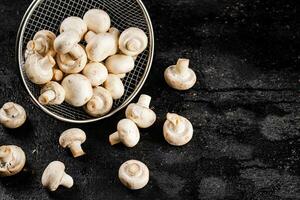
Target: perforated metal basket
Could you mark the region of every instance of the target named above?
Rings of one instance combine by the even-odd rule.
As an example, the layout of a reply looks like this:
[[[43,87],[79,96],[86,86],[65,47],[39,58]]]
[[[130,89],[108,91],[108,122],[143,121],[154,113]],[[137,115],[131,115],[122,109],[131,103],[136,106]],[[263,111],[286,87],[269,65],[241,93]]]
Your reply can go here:
[[[17,52],[20,71],[22,79],[29,94],[33,100],[43,111],[60,120],[75,123],[84,123],[96,121],[111,116],[124,107],[136,96],[147,78],[152,63],[154,47],[154,39],[153,30],[150,18],[143,4],[140,0],[34,0],[28,9],[24,16],[19,29],[17,40]],[[123,81],[125,88],[125,92],[122,98],[114,102],[112,110],[106,115],[98,118],[94,118],[85,113],[82,108],[76,108],[64,103],[62,105],[48,106],[41,105],[37,100],[40,93],[40,87],[30,82],[24,71],[24,65],[25,61],[24,56],[27,42],[32,39],[35,33],[40,30],[44,29],[52,31],[57,34],[59,29],[60,23],[69,16],[76,16],[83,17],[84,13],[93,8],[99,8],[105,10],[110,16],[112,21],[112,25],[122,31],[127,28],[132,27],[138,27],[145,31],[149,39],[149,43],[147,49],[136,59],[134,70],[127,74]]]

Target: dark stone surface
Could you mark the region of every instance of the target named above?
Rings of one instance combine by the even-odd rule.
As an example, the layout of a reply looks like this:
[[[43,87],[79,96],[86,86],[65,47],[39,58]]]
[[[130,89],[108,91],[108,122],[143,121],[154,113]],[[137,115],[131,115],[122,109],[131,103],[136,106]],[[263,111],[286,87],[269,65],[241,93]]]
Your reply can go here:
[[[141,131],[141,142],[134,148],[128,149],[121,145],[112,147],[108,144],[108,135],[115,130],[117,121],[123,117],[123,111],[111,118],[97,123],[82,125],[67,124],[56,120],[45,114],[32,103],[22,85],[17,66],[14,49],[17,30],[22,16],[31,0],[1,0],[0,7],[1,18],[0,23],[0,104],[9,101],[17,101],[26,108],[29,118],[25,126],[17,130],[11,131],[0,127],[0,144],[15,144],[21,146],[27,154],[27,170],[14,177],[0,179],[0,200],[59,199],[85,200],[104,199],[122,200],[137,199],[260,199],[266,200],[300,199],[300,103],[299,92],[300,86],[299,50],[299,22],[296,18],[296,1],[250,0],[177,0],[144,0],[152,18],[156,37],[155,43],[156,47],[154,63],[148,79],[141,93],[147,93],[153,97],[152,105],[159,118],[154,127]],[[162,125],[167,111],[177,112],[190,119],[195,128],[194,137],[190,143],[180,148],[172,147],[165,142],[162,135]],[[198,76],[198,82],[194,88],[186,92],[179,92],[168,88],[163,79],[163,70],[180,57],[191,58],[191,64]],[[118,167],[125,161],[132,158],[140,160],[147,164],[151,172],[149,185],[140,191],[130,191],[121,185],[117,177]],[[69,190],[61,188],[56,193],[49,193],[41,187],[40,177],[48,162],[59,159],[66,164],[66,170],[75,180],[75,186]],[[74,126],[80,127],[86,131],[88,138],[83,147],[87,153],[85,157],[73,159],[69,152],[59,147],[58,138],[61,131]]]

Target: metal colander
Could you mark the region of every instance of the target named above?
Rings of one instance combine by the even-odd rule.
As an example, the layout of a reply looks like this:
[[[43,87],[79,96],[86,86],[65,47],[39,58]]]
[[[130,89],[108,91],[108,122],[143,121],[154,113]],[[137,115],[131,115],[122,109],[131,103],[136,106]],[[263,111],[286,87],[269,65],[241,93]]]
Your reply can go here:
[[[43,111],[60,120],[75,123],[84,123],[96,121],[113,115],[115,113],[127,105],[137,94],[147,78],[152,63],[154,47],[154,39],[153,30],[150,18],[143,4],[140,0],[35,0],[29,7],[23,18],[22,22],[19,29],[17,45],[18,60],[21,76],[28,92],[33,100]],[[111,16],[112,25],[122,31],[127,28],[132,27],[137,27],[145,31],[149,39],[149,43],[147,48],[143,53],[139,55],[135,62],[135,68],[122,80],[125,87],[125,92],[122,98],[114,102],[112,110],[106,115],[98,118],[94,118],[85,113],[85,111],[81,108],[76,108],[64,103],[62,105],[48,106],[41,105],[37,100],[40,94],[40,87],[30,82],[24,71],[24,65],[25,61],[24,56],[27,42],[32,39],[35,33],[40,30],[44,29],[52,31],[57,34],[59,29],[60,23],[66,18],[70,16],[76,16],[83,17],[86,11],[93,8],[99,8],[104,10]]]

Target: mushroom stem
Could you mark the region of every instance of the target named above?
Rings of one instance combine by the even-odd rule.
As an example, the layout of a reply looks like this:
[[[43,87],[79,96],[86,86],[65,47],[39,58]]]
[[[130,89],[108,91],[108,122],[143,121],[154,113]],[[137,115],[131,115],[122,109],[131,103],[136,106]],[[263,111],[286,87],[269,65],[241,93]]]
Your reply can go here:
[[[87,104],[87,110],[92,111],[94,111],[98,109],[98,108],[102,108],[103,107],[103,103],[102,99],[98,96],[94,96]]]
[[[63,177],[62,177],[60,185],[65,186],[63,187],[71,188],[72,187],[74,182],[73,183],[73,178],[69,175],[65,173],[64,173]]]
[[[151,100],[151,97],[148,95],[146,95],[142,94],[139,98],[138,102],[136,103],[139,105],[144,107],[149,108]]]
[[[40,95],[39,100],[40,103],[44,105],[48,104],[48,103],[56,98],[56,94],[53,90],[49,90],[47,91],[46,91]]]
[[[189,59],[178,59],[176,66],[176,70],[180,73],[181,73],[181,74],[186,72],[188,70],[189,66]]]
[[[169,113],[167,115],[167,120],[171,122],[170,123],[174,126],[173,127],[176,132],[179,132],[184,129],[184,125],[185,124],[181,123],[181,119],[180,118],[177,114]]]
[[[135,51],[139,49],[141,45],[140,41],[136,39],[132,39],[128,41],[126,45],[127,49],[131,51]]]
[[[85,153],[82,148],[81,145],[80,141],[75,141],[69,145],[69,147],[72,153],[73,157],[75,157],[75,158],[80,156],[85,155]]]
[[[48,55],[44,57],[39,61],[41,66],[41,67],[47,70],[52,68],[55,64],[55,61],[53,57],[49,55]]]
[[[7,115],[13,117],[13,118],[17,116],[19,113],[19,112],[13,103],[8,103],[3,106],[3,110],[5,111]]]
[[[90,31],[86,33],[85,38],[85,40],[88,44],[90,42],[92,38],[96,35],[93,31]]]
[[[38,51],[43,49],[43,39],[41,38],[36,39],[38,40],[33,40],[29,41],[27,45],[27,49],[31,50],[35,50]]]
[[[118,131],[115,132],[109,136],[109,141],[111,145],[114,145],[121,142],[119,136]]]
[[[76,47],[72,48],[72,49],[69,53],[70,56],[75,60],[80,59],[78,58],[82,57],[82,52],[80,48]]]
[[[0,161],[4,163],[6,163],[14,159],[12,159],[11,149],[9,147],[5,147],[5,146],[1,148],[0,151]]]
[[[62,80],[64,75],[62,71],[58,69],[54,68],[53,71],[53,78],[51,78],[55,81],[61,81]]]

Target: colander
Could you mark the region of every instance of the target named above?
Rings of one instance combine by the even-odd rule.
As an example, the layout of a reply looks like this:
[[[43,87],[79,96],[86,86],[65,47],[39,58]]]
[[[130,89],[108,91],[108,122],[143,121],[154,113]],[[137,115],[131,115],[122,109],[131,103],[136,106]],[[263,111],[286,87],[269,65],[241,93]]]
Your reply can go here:
[[[154,51],[154,37],[152,24],[146,8],[140,0],[34,0],[29,7],[22,20],[17,37],[17,51],[20,73],[25,86],[30,96],[35,104],[48,114],[60,120],[75,123],[85,123],[97,121],[111,116],[126,106],[137,94],[142,87],[149,73],[151,67]],[[58,34],[60,23],[66,18],[70,16],[76,16],[83,17],[86,11],[93,8],[99,8],[104,10],[110,15],[111,19],[112,25],[122,31],[130,27],[137,27],[145,31],[149,39],[148,47],[143,53],[139,55],[135,62],[135,68],[122,80],[125,88],[125,92],[121,99],[114,101],[112,110],[104,116],[96,118],[90,116],[81,108],[76,108],[64,103],[60,105],[45,106],[39,103],[38,98],[40,94],[40,86],[31,83],[27,77],[24,71],[25,58],[24,57],[27,42],[32,39],[35,33],[40,30],[46,29]]]

